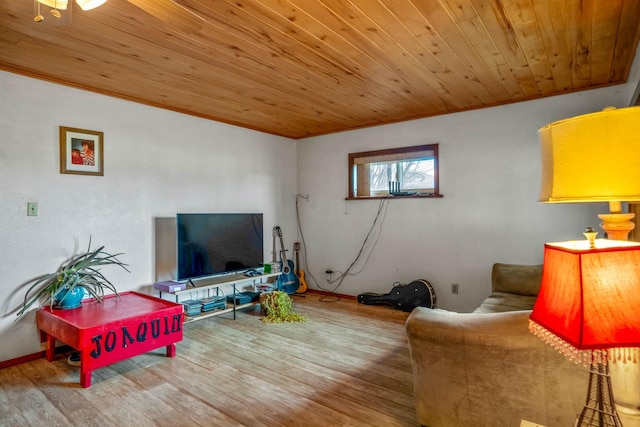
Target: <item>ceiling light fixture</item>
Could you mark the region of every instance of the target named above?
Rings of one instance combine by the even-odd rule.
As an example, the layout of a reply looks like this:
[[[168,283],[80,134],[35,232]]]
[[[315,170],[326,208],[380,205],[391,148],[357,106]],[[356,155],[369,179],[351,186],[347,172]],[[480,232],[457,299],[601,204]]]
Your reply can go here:
[[[75,2],[79,5],[82,10],[90,10],[100,6],[106,2],[108,0],[75,0]]]
[[[62,16],[59,10],[66,10],[68,6],[69,0],[35,0],[37,4],[37,14],[34,18],[35,22],[40,22],[44,20],[44,18],[40,12],[40,4],[47,6],[51,8],[51,13],[54,17],[59,18]],[[90,10],[100,6],[108,0],[74,0],[79,6],[83,10]]]

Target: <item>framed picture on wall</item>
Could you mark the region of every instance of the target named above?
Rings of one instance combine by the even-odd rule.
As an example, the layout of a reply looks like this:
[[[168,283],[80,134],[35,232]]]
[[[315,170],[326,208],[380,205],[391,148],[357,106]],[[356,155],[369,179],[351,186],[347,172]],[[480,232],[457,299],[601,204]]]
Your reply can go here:
[[[65,174],[95,175],[100,176],[104,176],[104,159],[103,155],[104,149],[103,132],[80,129],[60,126],[60,173]]]

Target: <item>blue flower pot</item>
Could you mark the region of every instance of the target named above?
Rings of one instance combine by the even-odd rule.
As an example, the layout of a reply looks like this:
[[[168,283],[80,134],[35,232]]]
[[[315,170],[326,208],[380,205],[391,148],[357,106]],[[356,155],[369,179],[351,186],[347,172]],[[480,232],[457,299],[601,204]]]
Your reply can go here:
[[[67,288],[63,288],[55,295],[54,302],[55,307],[59,309],[72,309],[80,307],[82,304],[82,300],[84,296],[84,288],[81,286],[77,286],[71,290]]]

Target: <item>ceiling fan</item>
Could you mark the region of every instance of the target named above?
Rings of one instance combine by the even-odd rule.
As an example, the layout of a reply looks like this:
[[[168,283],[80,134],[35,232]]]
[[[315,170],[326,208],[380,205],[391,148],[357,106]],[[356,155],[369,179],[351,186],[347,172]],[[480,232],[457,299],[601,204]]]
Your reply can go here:
[[[200,31],[205,20],[200,16],[178,3],[172,0],[125,0],[162,21],[186,33],[195,33]],[[59,10],[66,10],[71,0],[36,0],[38,8],[34,21],[39,22],[44,21],[44,16],[40,12],[40,4],[50,7],[52,16],[60,18],[62,15]],[[82,10],[91,10],[103,4],[108,0],[74,0]]]

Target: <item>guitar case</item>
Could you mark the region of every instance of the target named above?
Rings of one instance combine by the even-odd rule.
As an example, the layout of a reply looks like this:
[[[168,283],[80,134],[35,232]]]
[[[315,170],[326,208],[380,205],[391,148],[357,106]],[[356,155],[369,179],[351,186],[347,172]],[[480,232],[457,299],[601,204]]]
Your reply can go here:
[[[418,306],[430,308],[434,308],[436,303],[436,295],[432,285],[427,281],[422,279],[412,281],[408,284],[396,284],[387,294],[380,294],[368,292],[360,294],[356,297],[359,303],[368,305],[379,304],[388,304],[399,310],[410,312]]]

